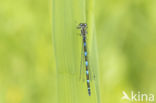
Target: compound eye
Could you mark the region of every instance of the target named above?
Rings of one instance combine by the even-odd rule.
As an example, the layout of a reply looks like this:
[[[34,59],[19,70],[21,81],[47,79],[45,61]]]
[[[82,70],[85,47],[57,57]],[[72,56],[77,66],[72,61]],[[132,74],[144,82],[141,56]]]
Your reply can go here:
[[[87,24],[85,24],[83,25],[87,26]]]
[[[80,24],[81,27],[83,24]]]

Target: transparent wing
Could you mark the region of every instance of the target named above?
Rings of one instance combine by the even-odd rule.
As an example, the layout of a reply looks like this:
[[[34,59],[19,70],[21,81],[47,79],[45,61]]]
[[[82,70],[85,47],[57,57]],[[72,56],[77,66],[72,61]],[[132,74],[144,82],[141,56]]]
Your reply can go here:
[[[82,44],[81,53],[81,57],[80,70],[80,80],[86,81],[85,80],[85,76],[84,78],[85,74],[84,76],[85,70],[84,66],[85,68],[84,61],[84,54],[83,45],[83,41]]]
[[[95,80],[96,76],[95,69],[92,63],[94,62],[89,61],[89,67],[90,74],[88,75],[90,75],[90,79],[91,81]],[[88,52],[88,57],[90,61],[91,57],[89,53]]]
[[[90,79],[91,81],[95,80],[96,76],[94,71],[92,67],[91,69],[92,66],[89,67],[90,74],[88,75],[90,75]]]

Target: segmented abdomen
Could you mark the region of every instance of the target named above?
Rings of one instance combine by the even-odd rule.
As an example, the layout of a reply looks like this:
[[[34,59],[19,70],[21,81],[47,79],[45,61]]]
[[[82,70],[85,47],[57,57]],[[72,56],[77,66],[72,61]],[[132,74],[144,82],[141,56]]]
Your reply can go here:
[[[86,77],[87,81],[88,93],[90,97],[91,93],[90,84],[89,76],[88,63],[88,57],[87,53],[88,55],[87,50],[86,41],[86,37],[83,37],[84,49],[85,60],[86,72]]]

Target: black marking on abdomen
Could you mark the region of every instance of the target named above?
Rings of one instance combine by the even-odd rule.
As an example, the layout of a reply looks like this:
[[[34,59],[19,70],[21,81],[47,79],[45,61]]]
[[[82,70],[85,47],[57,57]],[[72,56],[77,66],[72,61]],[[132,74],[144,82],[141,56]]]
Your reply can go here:
[[[88,54],[87,50],[86,37],[83,37],[84,51],[85,59],[86,73],[86,78],[88,91],[89,97],[91,94],[90,84],[89,75],[89,71],[88,66],[89,68],[88,64],[89,66],[88,59],[88,55],[85,54]]]

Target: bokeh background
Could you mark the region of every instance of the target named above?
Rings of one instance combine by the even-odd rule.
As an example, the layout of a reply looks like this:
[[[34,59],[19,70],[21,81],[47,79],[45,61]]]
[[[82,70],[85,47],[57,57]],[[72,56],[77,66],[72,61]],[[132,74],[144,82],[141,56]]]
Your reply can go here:
[[[150,94],[156,94],[156,63],[155,65],[156,59],[156,28],[155,30],[156,24],[156,14],[154,13],[156,9],[155,4],[156,6],[156,1],[152,0],[149,1],[145,0],[125,0],[127,1],[121,0],[117,1],[113,0],[96,0],[95,10],[96,34],[99,54],[100,82],[101,97],[102,103],[113,103],[118,102],[122,103],[120,94],[122,90],[128,92],[134,91],[136,93],[140,92]],[[153,102],[156,103],[156,101]],[[141,102],[136,102],[139,103]]]
[[[56,89],[56,84],[52,81],[56,81],[55,65],[53,57],[53,54],[51,26],[51,1],[45,0],[46,1],[40,0],[12,0],[14,1],[6,0],[1,0],[0,3],[0,103],[55,103]]]
[[[156,0],[117,0],[119,1],[111,0],[48,0],[25,0],[1,0],[0,7],[0,85],[0,103],[128,103],[130,102],[121,100],[122,95],[122,91],[126,91],[129,95],[131,91],[149,94],[156,94],[156,29],[155,31],[156,23]],[[81,47],[81,42],[80,31],[75,28],[81,22],[86,22],[88,25],[88,33],[87,37],[89,57],[89,64],[91,71],[96,77],[91,81],[92,97],[87,96],[86,82],[79,79],[80,75]],[[81,76],[85,79],[84,71]]]

